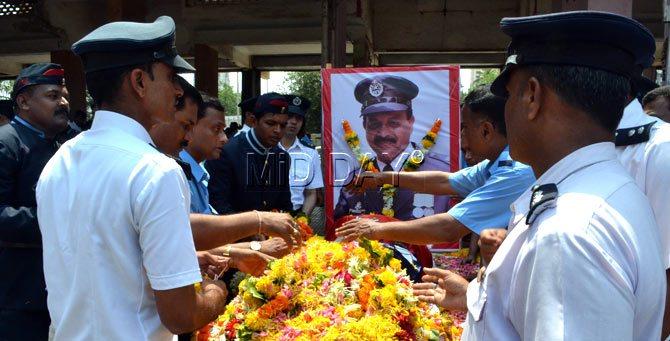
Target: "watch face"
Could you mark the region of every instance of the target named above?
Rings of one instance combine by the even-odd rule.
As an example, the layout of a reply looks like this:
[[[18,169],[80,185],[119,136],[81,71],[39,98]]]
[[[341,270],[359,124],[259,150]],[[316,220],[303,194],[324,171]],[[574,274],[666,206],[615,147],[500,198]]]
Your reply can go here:
[[[257,241],[252,241],[251,240],[250,245],[251,250],[258,251],[260,251],[261,247],[261,243]]]

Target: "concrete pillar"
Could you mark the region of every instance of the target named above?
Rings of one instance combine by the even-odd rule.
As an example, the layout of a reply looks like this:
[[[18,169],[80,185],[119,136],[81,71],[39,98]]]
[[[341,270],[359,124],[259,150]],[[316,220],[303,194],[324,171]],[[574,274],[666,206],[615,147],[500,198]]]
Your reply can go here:
[[[195,47],[195,87],[211,96],[218,97],[218,52],[209,46],[204,44],[196,44]]]
[[[346,22],[347,21],[346,12],[347,0],[322,0],[322,67],[329,65],[333,67],[346,67]]]
[[[242,71],[242,80],[241,99],[245,100],[252,97],[260,95],[260,86],[261,82],[260,73],[257,69],[246,69]]]
[[[86,101],[86,90],[85,75],[81,61],[81,59],[70,50],[60,50],[56,51],[51,51],[51,62],[59,64],[63,66],[65,74],[65,82],[69,93],[70,99],[69,99],[71,111],[75,112],[78,110],[82,110],[86,111],[87,104]]]
[[[339,68],[346,67],[346,23],[347,19],[346,14],[346,9],[347,1],[343,0],[332,0],[333,4],[333,21],[333,36],[332,45],[333,43],[332,52],[333,52],[332,59],[333,67],[337,67]]]
[[[554,0],[554,4],[553,8],[555,12],[582,10],[594,10],[610,12],[630,17],[632,17],[632,8],[633,0]]]

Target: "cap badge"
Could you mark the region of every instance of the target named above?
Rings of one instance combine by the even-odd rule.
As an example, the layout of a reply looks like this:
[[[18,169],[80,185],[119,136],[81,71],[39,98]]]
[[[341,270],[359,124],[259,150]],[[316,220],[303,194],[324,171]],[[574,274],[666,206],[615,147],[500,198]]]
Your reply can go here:
[[[294,97],[292,101],[292,104],[296,106],[300,106],[302,103],[302,101],[300,97]]]
[[[383,94],[384,89],[383,84],[377,80],[376,79],[371,82],[371,83],[369,87],[369,93],[374,97],[378,97]]]
[[[517,56],[515,53],[514,55],[509,55],[506,61],[505,65],[512,64],[517,64]]]

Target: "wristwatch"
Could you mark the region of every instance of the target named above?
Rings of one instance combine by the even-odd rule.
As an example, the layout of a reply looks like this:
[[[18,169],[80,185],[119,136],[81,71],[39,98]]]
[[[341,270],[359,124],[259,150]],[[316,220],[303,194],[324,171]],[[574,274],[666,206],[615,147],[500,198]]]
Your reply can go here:
[[[251,250],[256,251],[260,251],[262,246],[260,242],[258,241],[251,241],[249,244]]]

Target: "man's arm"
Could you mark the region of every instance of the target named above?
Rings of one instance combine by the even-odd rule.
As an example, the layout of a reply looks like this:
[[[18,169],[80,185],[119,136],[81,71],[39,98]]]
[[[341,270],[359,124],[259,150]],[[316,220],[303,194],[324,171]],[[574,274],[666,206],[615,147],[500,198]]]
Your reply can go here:
[[[666,274],[670,276],[670,211],[667,206],[670,201],[670,191],[666,188],[669,182],[670,172],[670,141],[653,145],[653,149],[648,152],[648,160],[645,171],[645,193],[649,200],[652,207],[659,232],[661,244],[662,259],[666,270]],[[666,292],[666,301],[662,333],[663,339],[667,338],[670,334],[670,284]]]
[[[279,237],[285,240],[287,244],[291,247],[301,243],[300,234],[294,229],[295,223],[290,215],[285,213],[265,212],[253,212],[247,212],[222,216],[214,215],[190,214],[190,220],[194,243],[197,250],[207,250],[218,247],[222,245],[233,243],[241,239],[258,234],[262,234],[274,237]]]
[[[310,215],[314,208],[316,204],[317,198],[317,189],[305,189],[304,192],[304,200],[302,208],[302,211],[308,216]]]
[[[189,223],[189,190],[183,173],[174,162],[166,159],[164,164],[158,164],[148,172],[143,172],[147,177],[134,181],[140,188],[133,188],[133,192],[137,192],[133,206],[135,222],[139,245],[142,253],[142,265],[145,270],[150,285],[155,295],[158,312],[161,320],[166,327],[174,333],[190,332],[211,321],[225,310],[226,291],[224,284],[207,281],[202,282],[202,293],[197,294],[193,285],[202,281],[199,263],[195,251],[191,229]]]
[[[201,285],[202,290],[200,294],[196,292],[194,285],[189,285],[175,289],[165,290],[154,290],[154,294],[156,298],[156,305],[160,319],[163,325],[174,334],[181,334],[194,331],[214,320],[224,311],[227,291],[223,282],[218,281],[204,280]],[[179,310],[174,308],[179,306]]]
[[[18,207],[10,205],[10,198],[13,192],[17,190],[22,190],[29,191],[29,188],[16,189],[16,182],[20,168],[19,163],[18,146],[11,147],[4,143],[0,142],[0,241],[12,243],[37,244],[41,244],[41,236],[38,225],[36,207]]]
[[[382,223],[367,219],[356,219],[349,221],[336,230],[336,235],[347,241],[356,239],[361,237],[378,240],[398,241],[418,245],[423,245],[457,241],[465,235],[471,232],[468,228],[453,217],[448,213],[442,213],[414,220]]]
[[[377,173],[369,172],[365,172],[360,175],[356,181],[363,189],[379,188],[386,184],[394,185],[394,186],[411,190],[418,193],[424,193],[438,195],[456,195],[460,194],[450,185],[450,177],[451,173],[436,171],[420,171],[416,172],[381,172]]]
[[[591,236],[582,235],[576,236],[554,227],[555,233],[544,228],[542,235],[532,240],[524,253],[524,258],[516,261],[521,266],[513,271],[517,274],[509,299],[510,303],[511,320],[525,321],[518,331],[523,339],[532,339],[538,336],[548,340],[556,339],[605,340],[620,339],[623,334],[629,339],[634,335],[635,307],[632,303],[635,299],[634,284],[627,280],[631,269],[626,260],[602,249],[604,243],[595,241]],[[600,240],[605,240],[608,236],[600,236]],[[585,309],[589,311],[594,313],[585,313]]]
[[[318,190],[324,187],[324,185],[322,173],[320,156],[316,150],[312,150],[311,157],[310,169],[309,171],[310,175],[308,178],[310,181],[305,188],[304,193],[305,198],[304,199],[302,210],[307,216],[310,216],[317,202]]]

